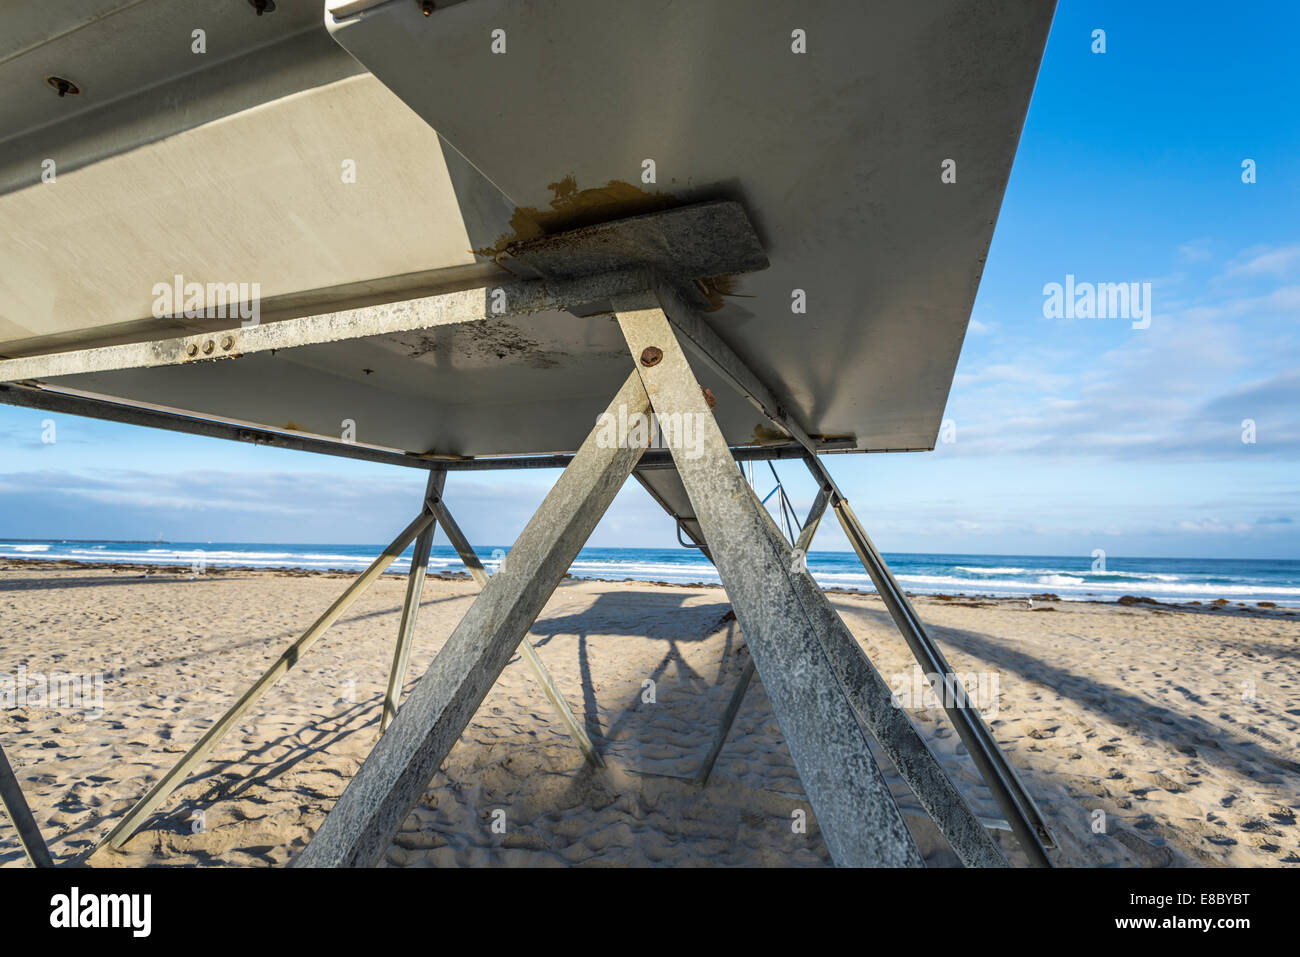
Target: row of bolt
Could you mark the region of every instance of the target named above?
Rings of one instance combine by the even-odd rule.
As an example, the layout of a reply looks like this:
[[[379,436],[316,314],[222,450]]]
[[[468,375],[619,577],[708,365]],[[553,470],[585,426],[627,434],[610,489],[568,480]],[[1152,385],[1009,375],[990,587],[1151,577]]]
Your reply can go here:
[[[225,335],[220,342],[220,347],[223,351],[228,352],[234,347],[234,338],[230,335]],[[200,350],[199,344],[193,342],[186,345],[186,357],[193,358],[197,356]],[[201,348],[204,355],[211,355],[214,351],[216,347],[216,341],[209,339],[203,343]]]

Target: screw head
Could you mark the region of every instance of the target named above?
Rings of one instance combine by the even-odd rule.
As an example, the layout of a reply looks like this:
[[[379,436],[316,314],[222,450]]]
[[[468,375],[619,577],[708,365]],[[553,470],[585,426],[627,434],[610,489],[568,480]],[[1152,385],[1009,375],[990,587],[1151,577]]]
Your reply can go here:
[[[210,355],[213,351],[215,347],[215,344],[213,340],[208,340],[204,342],[202,349],[205,355]]]
[[[192,358],[198,354],[198,348],[197,344],[191,343],[186,346],[186,353],[187,357]]]
[[[67,95],[79,95],[81,91],[77,85],[71,81],[65,78],[51,75],[46,77],[46,82],[57,91],[58,96],[62,98]]]
[[[658,364],[663,358],[663,351],[657,347],[651,346],[643,350],[640,359],[642,365],[646,367],[652,367]]]
[[[234,343],[233,336],[227,335],[222,338],[220,345],[223,351],[228,351],[233,347]]]

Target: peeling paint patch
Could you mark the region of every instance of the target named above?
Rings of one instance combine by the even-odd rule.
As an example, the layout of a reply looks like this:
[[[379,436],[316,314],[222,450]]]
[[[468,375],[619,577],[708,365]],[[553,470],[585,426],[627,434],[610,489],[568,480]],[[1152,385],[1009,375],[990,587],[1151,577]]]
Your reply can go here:
[[[760,423],[755,426],[751,438],[752,443],[760,446],[769,445],[782,445],[790,443],[790,437],[783,432]]]
[[[514,244],[573,229],[634,215],[667,209],[681,204],[672,197],[661,193],[650,193],[630,183],[611,179],[604,187],[579,190],[574,175],[570,174],[546,187],[553,192],[549,211],[533,207],[517,207],[510,220],[511,233],[503,234],[493,246],[474,250],[478,254],[492,258],[494,262]]]
[[[549,348],[510,322],[503,320],[484,319],[480,321],[461,325],[449,330],[439,330],[437,334],[419,333],[390,337],[405,350],[407,358],[417,359],[436,354],[451,360],[457,357],[492,364],[499,361],[510,361],[541,369],[558,367],[562,361],[571,358],[569,353]]]
[[[512,359],[522,360],[529,366],[542,369],[556,367],[563,355],[547,349],[539,342],[509,323],[488,321],[471,324],[467,329],[467,344],[471,350],[485,357],[494,357],[499,360]]]

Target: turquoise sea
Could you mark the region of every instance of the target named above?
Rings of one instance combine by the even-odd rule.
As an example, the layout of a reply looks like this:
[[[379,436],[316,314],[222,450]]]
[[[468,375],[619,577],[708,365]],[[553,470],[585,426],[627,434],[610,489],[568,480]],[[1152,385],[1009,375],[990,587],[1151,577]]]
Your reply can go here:
[[[1281,605],[1300,605],[1300,561],[1108,556],[1100,568],[1091,556],[1030,556],[886,553],[886,558],[899,581],[910,592],[1021,597],[1047,593],[1074,600],[1114,600],[1128,594],[1169,602],[1227,600],[1247,602],[1271,601]],[[383,549],[383,545],[332,545],[180,542],[170,543],[0,540],[0,558],[16,558],[191,566],[361,570]],[[675,583],[718,582],[716,570],[696,551],[683,548],[586,548],[570,570],[575,577],[599,579],[634,579]],[[873,591],[870,580],[852,553],[814,551],[807,557],[810,570],[824,587]],[[429,570],[449,572],[463,570],[453,550],[446,545],[433,547]],[[474,545],[490,570],[509,546]],[[397,573],[409,568],[409,552],[392,565]]]

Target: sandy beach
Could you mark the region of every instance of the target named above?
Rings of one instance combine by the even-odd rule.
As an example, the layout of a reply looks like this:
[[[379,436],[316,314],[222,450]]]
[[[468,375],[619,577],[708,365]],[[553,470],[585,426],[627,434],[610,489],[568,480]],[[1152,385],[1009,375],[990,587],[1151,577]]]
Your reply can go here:
[[[406,580],[385,575],[258,705],[123,850],[92,850],[109,828],[345,587],[350,575],[94,568],[12,562],[0,564],[0,674],[88,676],[80,699],[55,706],[32,698],[0,711],[0,739],[56,859],[91,866],[283,866],[300,852],[374,744]],[[707,787],[691,783],[748,654],[721,588],[569,580],[563,583],[528,636],[609,764],[592,770],[559,724],[520,655],[513,659],[387,852],[388,866],[520,865],[827,866],[830,861],[759,679],[755,680]],[[995,735],[1055,830],[1057,864],[1089,866],[1300,865],[1300,615],[1287,609],[917,597],[916,607],[958,672],[975,676]],[[837,592],[831,600],[889,684],[911,688],[911,656],[875,597]],[[477,593],[467,578],[431,578],[425,588],[406,687],[413,686]],[[910,714],[982,818],[1001,816],[942,713],[925,700],[906,700]],[[882,763],[928,864],[951,867],[958,862],[892,769]],[[0,866],[26,866],[13,827],[0,815]],[[1023,860],[1011,835],[996,831],[1009,860]]]

